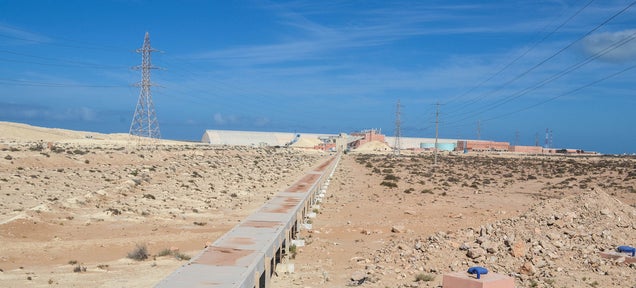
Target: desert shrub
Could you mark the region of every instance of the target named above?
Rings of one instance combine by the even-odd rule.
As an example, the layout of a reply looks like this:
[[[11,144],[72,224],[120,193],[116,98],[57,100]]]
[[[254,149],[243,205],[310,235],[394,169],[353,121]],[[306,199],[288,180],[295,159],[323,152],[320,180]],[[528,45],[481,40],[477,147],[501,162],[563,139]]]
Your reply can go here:
[[[400,178],[392,174],[389,174],[384,177],[384,180],[394,181],[398,181],[399,179]]]
[[[120,215],[121,213],[121,211],[119,209],[113,208],[112,207],[107,209],[106,208],[105,212],[110,212],[112,216],[113,215]]]
[[[78,264],[74,267],[73,272],[77,273],[84,272],[88,271],[87,270],[87,267],[80,264]]]
[[[420,192],[423,194],[433,194],[433,191],[430,189],[424,189]]]
[[[397,183],[388,181],[384,181],[380,183],[380,185],[385,186],[391,188],[396,188],[398,187]]]
[[[142,261],[148,259],[149,256],[148,251],[146,246],[138,244],[139,245],[136,245],[135,249],[127,254],[127,258],[134,259],[132,260]]]
[[[181,260],[185,260],[187,261],[191,259],[192,258],[188,255],[180,252],[174,252],[174,255],[176,259]]]
[[[295,245],[291,245],[289,248],[290,257],[291,259],[295,259],[297,252],[297,246]]]
[[[418,273],[415,278],[415,282],[419,282],[421,281],[426,282],[433,281],[435,278],[435,276],[431,274]]]
[[[43,143],[37,143],[37,144],[30,146],[29,149],[31,151],[43,151],[44,149],[45,148]]]
[[[155,255],[158,257],[168,256],[172,254],[172,251],[170,249],[166,248],[162,250]]]

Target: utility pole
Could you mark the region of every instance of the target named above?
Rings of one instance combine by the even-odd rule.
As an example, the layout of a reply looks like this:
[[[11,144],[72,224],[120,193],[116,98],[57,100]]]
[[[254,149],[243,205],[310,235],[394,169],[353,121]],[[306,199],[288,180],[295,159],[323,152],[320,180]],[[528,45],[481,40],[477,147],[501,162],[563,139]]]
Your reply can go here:
[[[518,130],[516,130],[515,135],[515,146],[518,146],[519,144],[519,140],[520,134]]]
[[[482,121],[478,120],[477,125],[477,140],[480,140],[481,134],[481,122]]]
[[[136,70],[141,70],[142,77],[141,81],[135,85],[141,87],[139,96],[132,122],[130,127],[129,134],[134,136],[151,138],[152,139],[157,139],[161,138],[158,121],[151,94],[150,87],[154,85],[150,79],[151,69],[156,69],[158,68],[151,65],[151,52],[159,51],[151,48],[149,34],[150,33],[146,32],[142,48],[137,49],[136,52],[142,54],[142,64],[133,68]]]
[[[551,148],[555,147],[553,145],[553,131],[554,130],[550,129],[549,138],[549,144]]]
[[[537,132],[535,135],[535,146],[539,146],[539,135]]]
[[[439,107],[440,105],[438,101],[436,104],[436,108],[435,133],[434,155],[434,163],[435,167],[437,165],[438,153],[438,149],[439,123]]]
[[[401,143],[401,125],[400,114],[401,114],[400,110],[401,108],[400,101],[398,98],[396,110],[395,135],[395,144],[394,142],[395,153],[398,157],[400,154],[401,146],[400,141]]]

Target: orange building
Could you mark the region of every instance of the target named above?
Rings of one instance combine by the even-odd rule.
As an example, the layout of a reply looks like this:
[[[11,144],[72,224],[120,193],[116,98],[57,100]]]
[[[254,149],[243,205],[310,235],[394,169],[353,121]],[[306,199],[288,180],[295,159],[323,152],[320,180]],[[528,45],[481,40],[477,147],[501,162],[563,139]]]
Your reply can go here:
[[[385,135],[381,134],[379,129],[370,129],[366,130],[363,130],[359,132],[354,132],[349,135],[361,138],[351,143],[350,146],[354,149],[364,144],[372,141],[376,141],[380,142],[385,143]]]
[[[520,153],[535,154],[542,154],[543,152],[543,147],[539,146],[510,146],[510,152]]]
[[[457,142],[457,146],[456,150],[461,151],[473,151],[477,152],[484,151],[491,151],[502,152],[509,151],[511,145],[507,142],[483,141],[475,140],[461,140]]]

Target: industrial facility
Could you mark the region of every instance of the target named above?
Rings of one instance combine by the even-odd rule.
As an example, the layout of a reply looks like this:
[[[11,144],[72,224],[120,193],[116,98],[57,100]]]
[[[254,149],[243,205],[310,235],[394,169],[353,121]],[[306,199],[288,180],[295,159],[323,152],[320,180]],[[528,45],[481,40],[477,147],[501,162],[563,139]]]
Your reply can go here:
[[[446,139],[404,137],[392,137],[383,135],[379,129],[367,129],[348,134],[344,133],[334,134],[299,133],[242,131],[218,130],[206,130],[201,141],[212,145],[247,146],[256,147],[290,147],[321,150],[326,151],[355,151],[375,143],[374,150],[384,152],[397,149],[395,143],[399,143],[399,149],[409,151],[420,152],[437,150],[441,151],[466,153],[475,152],[489,153],[487,152],[530,154],[559,154],[590,155],[598,153],[575,149],[568,149],[546,148],[539,146],[530,146],[512,145],[508,142],[501,142],[485,140]],[[386,149],[380,149],[376,147],[386,147]]]

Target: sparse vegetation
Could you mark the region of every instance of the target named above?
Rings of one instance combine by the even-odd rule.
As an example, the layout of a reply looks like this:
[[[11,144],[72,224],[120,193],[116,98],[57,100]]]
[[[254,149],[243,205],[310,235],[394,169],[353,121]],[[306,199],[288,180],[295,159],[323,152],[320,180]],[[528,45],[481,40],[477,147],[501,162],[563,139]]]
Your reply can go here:
[[[415,278],[415,282],[421,282],[419,281],[426,282],[433,281],[435,278],[435,276],[431,274],[420,273],[418,274],[417,274]]]
[[[173,250],[166,248],[156,254],[155,257],[159,257],[172,256],[179,260],[185,260],[187,261],[191,259],[192,258],[188,255],[184,253],[182,253],[177,250]]]
[[[291,245],[289,248],[290,257],[291,259],[295,259],[297,252],[297,246],[295,245]]]
[[[78,264],[74,267],[73,272],[78,273],[85,272],[87,271],[87,267],[81,264]]]
[[[137,244],[133,251],[132,251],[127,254],[127,258],[129,258],[138,261],[142,261],[148,259],[149,256],[148,251],[146,245]]]
[[[397,183],[388,181],[384,181],[380,183],[380,185],[385,186],[391,188],[396,188],[398,187]]]

